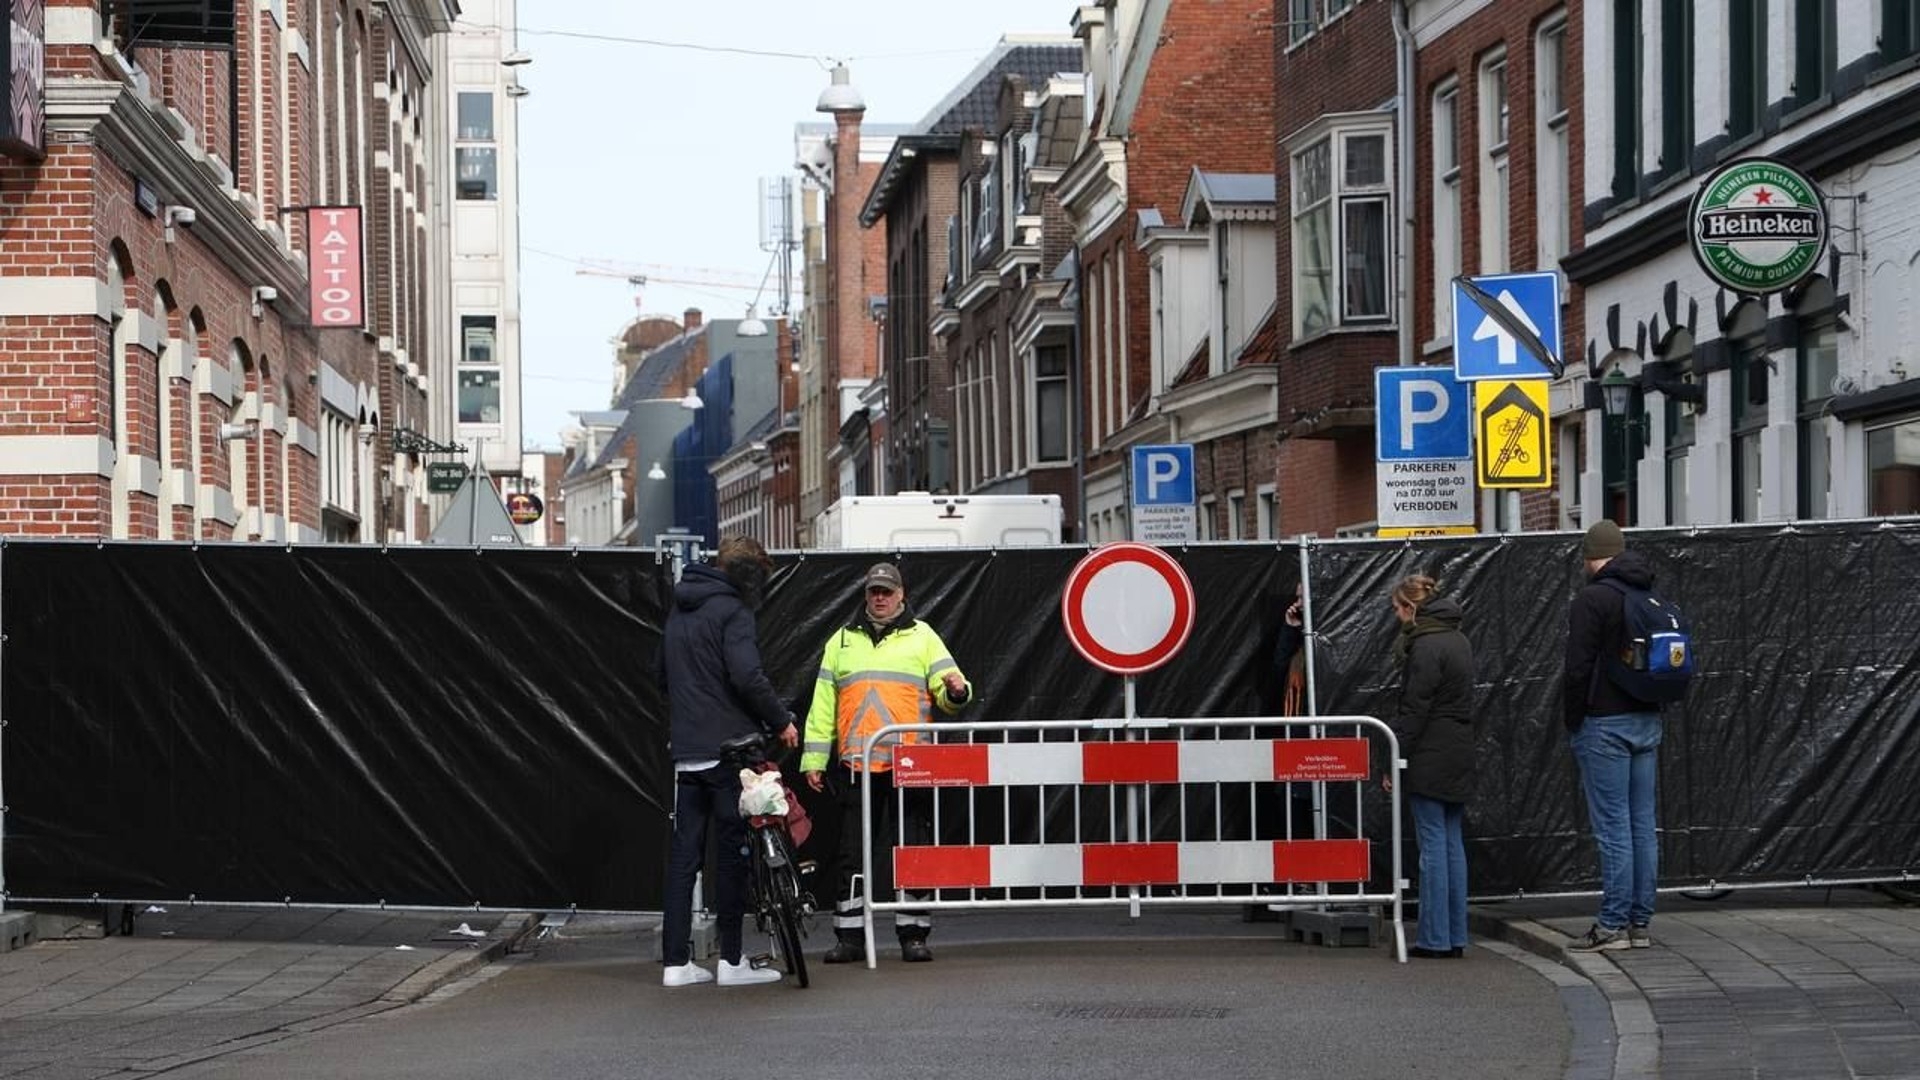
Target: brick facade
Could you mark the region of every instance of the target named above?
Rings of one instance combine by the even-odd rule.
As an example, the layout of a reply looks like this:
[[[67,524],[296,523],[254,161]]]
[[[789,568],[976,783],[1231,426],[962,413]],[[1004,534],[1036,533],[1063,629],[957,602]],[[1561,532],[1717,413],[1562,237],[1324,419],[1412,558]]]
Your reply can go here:
[[[395,129],[358,130],[359,109],[383,118],[388,36],[435,4],[349,4],[337,49],[330,4],[288,0],[284,17],[246,5],[237,39],[240,95],[230,111],[228,54],[140,45],[125,53],[95,46],[123,35],[88,3],[51,0],[47,71],[69,80],[49,89],[46,158],[0,160],[0,498],[0,532],[16,535],[153,539],[383,540],[405,535],[406,487],[417,463],[403,458],[375,485],[376,452],[357,437],[330,444],[323,401],[366,436],[424,415],[422,394],[393,363],[381,363],[372,339],[390,302],[420,312],[425,268],[416,248],[403,274],[381,260],[381,243],[400,217],[409,235],[424,236],[424,169],[400,177],[405,208],[377,201],[366,210],[370,333],[310,330],[299,217],[282,208],[318,202],[320,161],[353,181],[330,201],[364,203],[362,189],[390,192],[392,171],[361,158],[362,149],[392,155]],[[354,537],[338,536],[324,524],[323,452],[354,477],[335,509]],[[427,360],[417,319],[399,338],[417,365]],[[425,85],[395,39],[396,82]],[[352,88],[335,84],[357,62],[365,78]],[[169,207],[192,208],[195,222],[170,224]],[[348,101],[348,109],[329,108],[321,131],[318,100]],[[253,430],[223,441],[220,427],[240,422]],[[349,162],[333,161],[330,146],[348,147]],[[255,307],[261,285],[278,294]]]

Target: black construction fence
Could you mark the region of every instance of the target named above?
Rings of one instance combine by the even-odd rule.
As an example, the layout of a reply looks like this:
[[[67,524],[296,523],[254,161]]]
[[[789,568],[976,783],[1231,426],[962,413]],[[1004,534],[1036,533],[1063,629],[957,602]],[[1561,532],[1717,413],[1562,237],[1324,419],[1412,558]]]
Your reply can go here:
[[[672,790],[663,700],[650,674],[671,597],[671,569],[646,550],[473,549],[5,541],[0,550],[0,861],[7,902],[114,899],[658,910]],[[1630,533],[1657,563],[1659,587],[1691,616],[1702,666],[1684,703],[1668,708],[1660,777],[1663,884],[1901,880],[1920,864],[1920,520]],[[1393,716],[1390,587],[1407,573],[1429,573],[1465,602],[1479,679],[1479,784],[1467,816],[1470,870],[1477,896],[1594,890],[1598,869],[1559,706],[1567,603],[1582,578],[1577,535],[1561,533],[1419,540],[1196,545],[1174,551],[1197,591],[1198,626],[1178,658],[1137,682],[1142,716],[1277,716],[1284,687],[1272,657],[1282,613],[1306,565],[1313,601],[1319,713]],[[913,611],[937,627],[980,694],[968,718],[1002,720],[1118,717],[1123,685],[1071,649],[1058,614],[1064,579],[1085,548],[899,552]],[[766,670],[803,716],[826,637],[857,610],[861,573],[875,552],[782,554],[758,617]],[[817,805],[813,853],[829,861],[832,814]]]

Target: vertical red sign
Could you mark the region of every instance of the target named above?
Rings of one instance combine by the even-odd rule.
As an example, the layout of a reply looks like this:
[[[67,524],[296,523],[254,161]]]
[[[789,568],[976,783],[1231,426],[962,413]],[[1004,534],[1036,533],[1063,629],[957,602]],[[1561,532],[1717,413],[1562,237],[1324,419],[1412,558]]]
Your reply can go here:
[[[362,250],[361,209],[357,206],[324,206],[307,208],[307,240],[310,287],[310,324],[317,327],[361,327],[364,323],[364,292]]]

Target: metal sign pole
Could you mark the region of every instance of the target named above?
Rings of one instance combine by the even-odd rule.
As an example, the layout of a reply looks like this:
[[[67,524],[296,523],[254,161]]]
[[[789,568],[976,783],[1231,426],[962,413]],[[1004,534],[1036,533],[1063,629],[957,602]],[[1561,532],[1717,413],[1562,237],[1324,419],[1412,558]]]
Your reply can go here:
[[[1123,718],[1127,741],[1137,741],[1141,735],[1133,726],[1137,716],[1136,676],[1126,674],[1123,678]],[[1138,843],[1139,835],[1140,784],[1127,785],[1127,839],[1129,843]],[[1129,902],[1129,916],[1137,920],[1141,914],[1139,885],[1130,885],[1128,890]]]

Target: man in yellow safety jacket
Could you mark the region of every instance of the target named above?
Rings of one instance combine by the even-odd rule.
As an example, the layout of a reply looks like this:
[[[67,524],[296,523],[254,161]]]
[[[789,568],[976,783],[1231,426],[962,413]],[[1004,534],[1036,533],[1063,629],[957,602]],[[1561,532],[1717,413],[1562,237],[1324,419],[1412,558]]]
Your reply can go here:
[[[865,894],[884,898],[893,892],[891,848],[897,829],[892,769],[895,746],[914,741],[910,731],[876,745],[863,773],[859,756],[868,736],[885,725],[928,723],[932,705],[951,715],[971,699],[971,689],[936,631],[907,610],[904,583],[897,566],[882,562],[869,567],[864,580],[865,603],[857,617],[827,641],[806,723],[800,767],[813,791],[827,791],[826,772],[837,745],[840,763],[832,789],[841,810],[838,887],[834,924],[837,942],[824,958],[828,964],[865,961],[862,901],[853,888],[862,863],[861,783],[871,784],[873,860],[876,880],[866,883]],[[933,959],[926,943],[931,924],[926,912],[898,912],[895,927],[906,962],[925,962]],[[931,843],[932,831],[925,791],[913,790],[904,811],[908,843]]]

